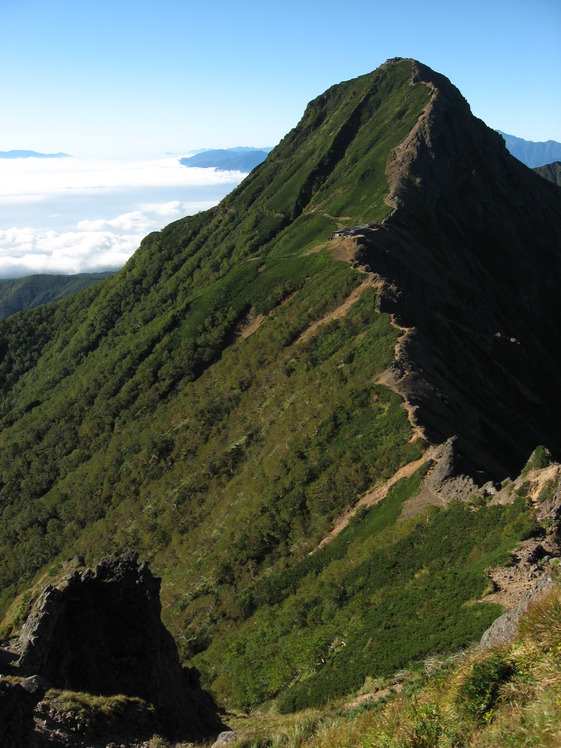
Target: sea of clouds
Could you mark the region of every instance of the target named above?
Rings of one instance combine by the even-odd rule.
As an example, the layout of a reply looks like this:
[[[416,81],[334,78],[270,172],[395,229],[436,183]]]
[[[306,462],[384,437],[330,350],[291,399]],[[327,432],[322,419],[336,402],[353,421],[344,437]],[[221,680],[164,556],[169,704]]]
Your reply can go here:
[[[177,156],[162,159],[133,161],[29,158],[0,160],[0,278],[13,278],[38,273],[69,274],[119,269],[131,257],[145,235],[185,215],[191,215],[214,206],[242,180],[244,174],[181,166]]]

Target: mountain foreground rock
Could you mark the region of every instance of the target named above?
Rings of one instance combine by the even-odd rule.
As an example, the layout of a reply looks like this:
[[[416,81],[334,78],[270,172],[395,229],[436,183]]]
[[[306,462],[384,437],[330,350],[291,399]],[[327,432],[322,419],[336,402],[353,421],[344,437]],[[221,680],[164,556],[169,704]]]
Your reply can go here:
[[[16,649],[22,654],[12,672],[26,678],[22,685],[22,703],[30,705],[28,721],[40,719],[32,710],[48,689],[89,694],[95,697],[104,696],[135,697],[146,704],[144,714],[139,707],[130,725],[125,718],[120,726],[121,737],[138,738],[138,728],[148,737],[156,732],[173,737],[200,739],[218,734],[223,727],[212,698],[200,688],[196,671],[181,667],[175,642],[160,620],[160,580],[154,577],[146,563],[138,564],[136,554],[129,553],[120,557],[103,559],[95,568],[66,574],[58,584],[47,586],[35,603],[21,632]],[[14,710],[14,720],[24,723],[18,711]],[[3,719],[5,726],[12,719],[7,713]],[[35,700],[28,694],[29,690],[37,694]],[[103,732],[102,720],[96,730]],[[34,688],[26,689],[26,684],[33,684]]]

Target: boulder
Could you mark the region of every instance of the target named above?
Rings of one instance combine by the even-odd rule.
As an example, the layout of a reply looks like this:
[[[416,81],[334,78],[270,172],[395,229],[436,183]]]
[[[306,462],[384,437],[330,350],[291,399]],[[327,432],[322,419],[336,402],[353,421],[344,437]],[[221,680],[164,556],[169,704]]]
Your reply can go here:
[[[239,741],[240,737],[239,735],[232,731],[222,731],[218,736],[216,740],[212,745],[211,748],[223,748],[227,746],[232,746]]]

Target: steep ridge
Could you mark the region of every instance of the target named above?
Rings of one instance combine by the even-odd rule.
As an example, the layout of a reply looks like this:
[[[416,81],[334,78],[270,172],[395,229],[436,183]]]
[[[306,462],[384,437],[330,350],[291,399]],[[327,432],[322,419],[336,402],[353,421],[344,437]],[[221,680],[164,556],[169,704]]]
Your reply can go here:
[[[388,163],[389,201],[396,209],[369,244],[362,257],[393,289],[393,295],[383,297],[382,308],[391,311],[401,323],[416,330],[404,342],[404,356],[396,365],[400,388],[416,406],[418,416],[433,441],[440,442],[456,433],[466,458],[465,469],[498,478],[506,472],[517,473],[536,443],[546,442],[557,456],[561,447],[557,425],[560,417],[561,393],[558,377],[561,303],[555,289],[561,279],[561,202],[559,189],[542,181],[507,152],[501,137],[471,115],[466,102],[448,80],[415,62],[413,80],[426,82],[431,90],[431,105]]]

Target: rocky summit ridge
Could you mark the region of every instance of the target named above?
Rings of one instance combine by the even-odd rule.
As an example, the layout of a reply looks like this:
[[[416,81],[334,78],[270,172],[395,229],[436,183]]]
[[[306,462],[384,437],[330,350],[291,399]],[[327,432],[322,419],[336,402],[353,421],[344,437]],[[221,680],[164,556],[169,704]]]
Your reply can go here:
[[[394,150],[387,163],[388,201],[395,209],[379,231],[369,233],[360,245],[359,260],[381,279],[381,308],[391,312],[400,326],[408,329],[393,369],[397,388],[412,404],[431,441],[438,443],[456,435],[465,458],[464,468],[474,476],[498,478],[517,474],[536,445],[546,442],[559,457],[558,424],[561,395],[558,377],[560,300],[554,290],[561,279],[561,202],[558,188],[543,181],[509,154],[501,137],[472,115],[468,103],[447,78],[412,60],[412,83],[421,82],[430,90],[430,101],[405,139]]]

